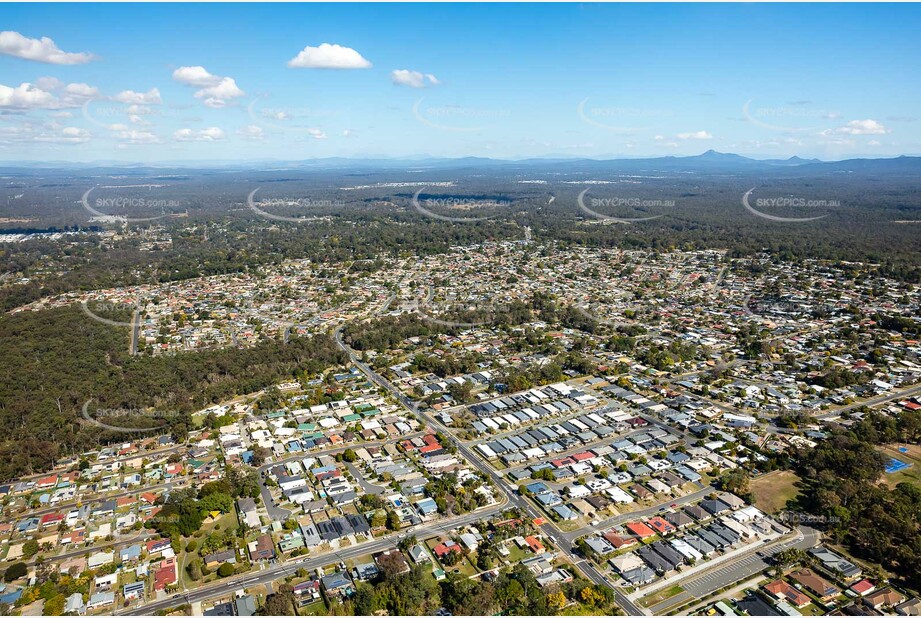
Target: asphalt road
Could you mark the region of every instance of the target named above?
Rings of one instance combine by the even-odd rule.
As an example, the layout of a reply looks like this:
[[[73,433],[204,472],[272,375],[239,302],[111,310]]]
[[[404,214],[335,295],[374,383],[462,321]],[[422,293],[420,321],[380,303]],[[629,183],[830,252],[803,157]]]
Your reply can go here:
[[[663,615],[671,608],[678,607],[707,596],[734,583],[752,577],[771,566],[759,553],[767,557],[772,556],[782,550],[793,547],[806,550],[817,545],[819,540],[819,532],[807,527],[799,527],[801,537],[784,542],[772,545],[766,549],[742,556],[716,569],[691,578],[686,582],[680,583],[684,591],[650,608],[651,612],[656,615]]]
[[[868,399],[864,401],[843,406],[816,416],[817,419],[823,419],[837,416],[845,412],[865,406],[871,406],[899,399],[910,397],[917,394],[921,394],[921,384],[915,386],[906,388],[886,395],[882,395]]]
[[[341,349],[347,353],[352,361],[370,380],[391,393],[405,408],[421,417],[431,427],[440,431],[451,440],[459,452],[466,458],[468,462],[493,481],[494,486],[505,494],[509,503],[535,519],[543,517],[533,504],[521,496],[495,468],[483,460],[466,444],[454,436],[448,428],[422,411],[390,382],[378,374],[358,357],[342,340],[341,327],[334,330],[334,339]],[[548,521],[541,527],[542,532],[551,539],[556,547],[567,553],[572,561],[597,585],[607,585],[613,589],[618,604],[628,615],[644,615],[642,609],[635,605],[618,590],[614,589],[607,580],[594,566],[574,554],[573,543],[554,525]]]
[[[228,595],[241,588],[264,584],[294,573],[297,569],[304,568],[310,570],[395,547],[403,536],[414,535],[420,540],[440,535],[452,528],[472,523],[491,516],[505,508],[503,504],[488,507],[451,519],[418,526],[401,531],[400,535],[391,535],[338,550],[326,552],[320,555],[281,562],[271,563],[261,571],[250,572],[229,578],[157,601],[117,612],[122,615],[151,615],[163,610],[186,603],[200,602]]]

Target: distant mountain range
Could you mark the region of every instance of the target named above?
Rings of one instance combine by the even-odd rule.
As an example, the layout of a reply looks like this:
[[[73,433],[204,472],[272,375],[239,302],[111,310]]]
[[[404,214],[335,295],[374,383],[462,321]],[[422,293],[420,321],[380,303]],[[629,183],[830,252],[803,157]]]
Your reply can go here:
[[[699,155],[605,159],[583,158],[534,158],[514,160],[473,157],[453,158],[421,157],[403,158],[356,158],[336,157],[291,161],[267,160],[243,162],[196,161],[192,162],[129,163],[110,161],[99,161],[80,163],[58,161],[40,162],[24,162],[17,165],[0,165],[0,171],[74,170],[82,172],[114,169],[140,171],[193,170],[200,169],[280,171],[285,170],[430,170],[488,168],[538,171],[551,169],[558,172],[612,172],[635,173],[669,172],[733,173],[783,171],[798,175],[857,172],[868,173],[921,174],[921,157],[903,156],[892,158],[859,158],[836,161],[822,161],[818,159],[805,159],[795,156],[785,159],[755,159],[736,154],[709,150]]]

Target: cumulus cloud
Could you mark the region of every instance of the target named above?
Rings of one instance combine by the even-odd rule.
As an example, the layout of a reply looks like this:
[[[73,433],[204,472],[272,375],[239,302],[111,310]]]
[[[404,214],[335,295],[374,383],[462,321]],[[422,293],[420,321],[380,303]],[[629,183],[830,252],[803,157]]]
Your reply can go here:
[[[391,80],[396,85],[406,86],[414,88],[423,88],[429,85],[437,85],[439,82],[435,76],[431,74],[426,74],[416,71],[403,69],[401,70],[395,70],[391,72]]]
[[[237,130],[237,135],[245,139],[256,141],[261,141],[266,137],[263,129],[257,125],[248,125]]]
[[[89,142],[92,136],[88,130],[76,127],[62,125],[55,121],[38,124],[30,120],[14,126],[0,126],[0,144],[14,144],[33,143],[37,142],[47,144],[67,145],[80,144]]]
[[[84,83],[72,83],[65,86],[64,91],[66,95],[77,98],[93,99],[98,98],[101,96],[98,88],[90,86]]]
[[[182,66],[173,71],[172,78],[176,81],[191,86],[202,88],[214,86],[218,84],[222,78],[209,72],[203,66]]]
[[[286,121],[291,119],[291,115],[284,111],[267,110],[263,110],[262,115],[266,118],[279,121]]]
[[[126,90],[119,93],[112,98],[116,101],[131,105],[150,105],[163,103],[158,88],[153,88],[145,93],[136,92],[131,90]]]
[[[85,64],[96,58],[88,52],[72,53],[65,52],[58,48],[54,41],[46,36],[39,39],[30,38],[14,31],[1,31],[0,36],[0,53],[24,59],[51,64],[64,65]]]
[[[54,78],[39,78],[35,84],[26,82],[14,87],[0,84],[0,108],[22,110],[49,109],[60,109],[78,107],[90,100],[102,98],[98,89],[87,84],[79,83],[65,84]]]
[[[198,89],[193,96],[202,100],[205,105],[212,108],[223,108],[229,100],[245,96],[245,92],[239,88],[233,78],[212,74],[201,66],[184,66],[176,69],[172,75],[173,79],[178,82]]]
[[[845,126],[834,129],[829,129],[822,132],[822,135],[836,135],[880,135],[892,132],[881,123],[872,119],[856,120],[848,122]]]
[[[307,46],[287,63],[289,68],[343,69],[364,69],[369,68],[373,65],[354,49],[336,44],[323,43],[317,47]]]
[[[712,139],[712,135],[706,131],[698,131],[694,132],[690,132],[682,133],[677,134],[678,139],[685,140],[705,140]]]
[[[141,116],[148,115],[153,115],[153,110],[148,107],[144,105],[138,104],[133,104],[128,107],[126,111],[128,114]]]
[[[308,128],[307,131],[309,135],[315,139],[326,139],[327,137],[326,133],[320,129],[314,128]]]
[[[35,141],[63,144],[81,144],[90,141],[91,135],[88,130],[75,127],[65,127],[54,133],[41,134],[35,137]]]
[[[16,87],[9,87],[0,83],[0,108],[25,110],[32,109],[53,109],[61,107],[61,102],[50,92],[30,83],[23,83]]]
[[[144,130],[129,130],[126,128],[118,132],[116,136],[118,139],[128,144],[151,144],[160,143],[160,138],[152,132]]]
[[[224,139],[225,135],[224,131],[217,127],[210,127],[208,128],[196,131],[192,129],[186,128],[178,130],[173,134],[176,141],[216,141]]]

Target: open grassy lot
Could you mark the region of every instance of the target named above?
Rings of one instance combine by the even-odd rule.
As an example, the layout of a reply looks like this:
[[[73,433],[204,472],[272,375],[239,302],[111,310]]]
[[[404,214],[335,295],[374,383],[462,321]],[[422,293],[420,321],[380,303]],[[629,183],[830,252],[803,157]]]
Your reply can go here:
[[[643,598],[640,602],[644,607],[650,607],[658,604],[683,592],[684,590],[681,586],[676,584],[658,591],[653,594]]]
[[[763,475],[751,481],[751,489],[755,498],[755,506],[767,513],[775,513],[785,508],[788,501],[795,498],[800,493],[795,483],[799,480],[797,475],[790,471],[774,471]]]

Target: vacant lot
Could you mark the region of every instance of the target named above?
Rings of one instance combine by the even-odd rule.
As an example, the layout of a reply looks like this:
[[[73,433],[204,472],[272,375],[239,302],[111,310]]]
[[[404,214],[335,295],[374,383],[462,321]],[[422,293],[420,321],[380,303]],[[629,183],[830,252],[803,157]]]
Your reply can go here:
[[[798,476],[790,471],[775,471],[763,475],[751,481],[751,489],[755,498],[755,506],[767,513],[775,513],[786,508],[787,502],[797,496],[799,492],[795,484],[798,480]]]
[[[659,591],[653,594],[643,598],[640,602],[643,606],[648,607],[658,604],[679,594],[684,591],[684,588],[677,584]]]

